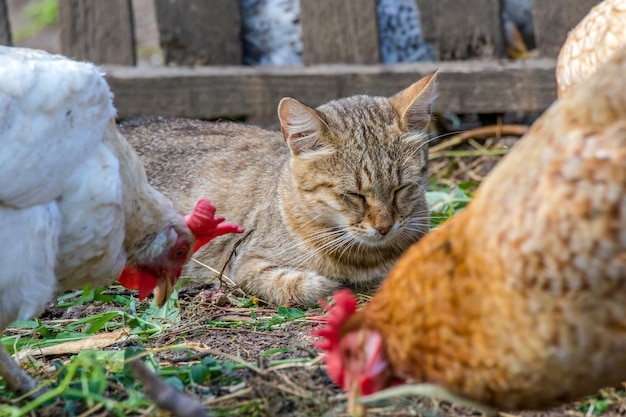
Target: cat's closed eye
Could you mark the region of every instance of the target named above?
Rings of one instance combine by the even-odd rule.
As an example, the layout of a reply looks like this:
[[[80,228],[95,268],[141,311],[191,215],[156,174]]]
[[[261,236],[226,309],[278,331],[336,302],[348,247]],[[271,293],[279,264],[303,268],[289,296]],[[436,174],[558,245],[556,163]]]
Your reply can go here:
[[[393,205],[397,207],[398,200],[402,200],[409,199],[413,196],[417,196],[417,186],[414,184],[405,184],[393,190]]]
[[[400,186],[394,189],[393,192],[395,194],[396,194],[404,190],[406,190],[413,184],[406,184],[401,186]]]
[[[348,197],[353,201],[362,204],[366,202],[366,197],[363,195],[359,193],[355,192],[347,192],[343,194]]]

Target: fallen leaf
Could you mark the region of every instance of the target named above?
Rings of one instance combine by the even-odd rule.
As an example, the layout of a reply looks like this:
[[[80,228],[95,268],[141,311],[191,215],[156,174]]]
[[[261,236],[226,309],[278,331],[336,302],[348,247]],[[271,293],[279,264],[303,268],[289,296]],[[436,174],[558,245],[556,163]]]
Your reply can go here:
[[[56,345],[39,348],[32,348],[21,351],[15,355],[20,362],[25,361],[28,356],[51,355],[59,355],[75,353],[88,349],[101,349],[124,340],[129,334],[131,328],[125,328],[118,331],[106,333],[101,333],[80,340],[62,343]]]

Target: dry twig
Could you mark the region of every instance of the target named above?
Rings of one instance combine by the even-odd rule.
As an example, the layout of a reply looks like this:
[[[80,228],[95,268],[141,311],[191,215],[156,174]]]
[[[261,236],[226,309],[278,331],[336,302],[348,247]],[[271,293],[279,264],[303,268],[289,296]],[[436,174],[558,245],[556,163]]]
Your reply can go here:
[[[454,136],[449,139],[434,146],[430,147],[429,152],[434,153],[439,152],[443,150],[457,145],[465,141],[476,138],[498,137],[507,135],[520,136],[524,135],[528,131],[528,126],[524,125],[490,125],[471,129]]]
[[[167,384],[160,378],[152,372],[139,360],[134,360],[131,365],[134,374],[142,383],[147,397],[153,401],[159,408],[169,411],[176,417],[209,417],[210,415],[203,407],[201,403],[196,399],[191,397],[184,393],[177,390],[172,386]]]

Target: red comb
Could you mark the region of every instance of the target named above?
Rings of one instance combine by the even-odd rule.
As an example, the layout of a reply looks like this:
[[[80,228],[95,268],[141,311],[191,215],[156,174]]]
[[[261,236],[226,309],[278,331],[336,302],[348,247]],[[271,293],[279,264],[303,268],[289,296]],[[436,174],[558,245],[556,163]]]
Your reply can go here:
[[[340,341],[341,329],[346,320],[356,311],[357,305],[357,299],[349,289],[343,289],[334,292],[333,297],[334,303],[332,306],[323,301],[320,303],[327,313],[326,326],[311,331],[311,335],[320,337],[323,339],[312,344],[316,347],[326,352],[324,359],[327,365],[327,371],[330,376],[339,386],[344,387],[344,375],[343,366],[337,350]]]
[[[233,223],[223,223],[225,219],[222,217],[215,217],[216,209],[208,199],[200,199],[196,205],[192,214],[185,217],[187,225],[194,235],[196,239],[196,243],[194,249],[194,253],[203,246],[208,243],[216,237],[230,233],[241,233],[245,230]]]
[[[334,292],[333,296],[334,304],[330,305],[324,301],[320,303],[327,313],[327,325],[320,329],[314,329],[311,333],[324,339],[315,343],[315,347],[325,351],[330,351],[338,344],[340,337],[340,331],[343,324],[356,310],[357,304],[357,300],[350,290],[346,289],[342,289]]]

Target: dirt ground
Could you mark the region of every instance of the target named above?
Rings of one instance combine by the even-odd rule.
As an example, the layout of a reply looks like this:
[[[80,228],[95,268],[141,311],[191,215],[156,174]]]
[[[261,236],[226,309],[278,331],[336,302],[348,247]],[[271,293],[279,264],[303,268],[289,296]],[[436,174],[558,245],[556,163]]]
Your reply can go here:
[[[306,310],[306,319],[286,323],[268,330],[263,328],[216,326],[215,323],[244,322],[250,319],[250,309],[236,306],[233,292],[216,297],[214,288],[207,288],[206,283],[197,281],[188,284],[178,293],[182,324],[150,340],[148,348],[157,351],[158,362],[164,367],[196,363],[208,355],[223,363],[237,363],[242,360],[253,366],[227,372],[226,378],[239,382],[228,383],[219,378],[187,392],[202,403],[214,416],[261,416],[290,417],[309,416],[348,417],[346,410],[346,396],[328,377],[318,353],[312,346],[311,330],[319,325],[319,316],[323,311],[318,308]],[[418,396],[385,400],[370,407],[366,416],[375,417],[389,416],[460,417],[480,416],[480,412],[454,405],[444,401],[438,403]],[[549,411],[500,414],[504,417],[555,417],[559,416],[584,417],[599,415],[614,417],[626,415],[626,401],[621,393],[608,390],[600,396],[611,399],[602,414],[589,409],[590,402],[572,404]],[[42,321],[80,318],[112,309],[109,304],[95,303],[68,309],[58,308],[55,303],[51,303],[41,317]],[[36,415],[47,416],[69,415],[65,404],[60,402],[39,410]],[[277,314],[276,308],[256,307],[256,317],[269,317]],[[129,340],[110,347],[122,349],[131,347],[136,342]],[[71,414],[79,415],[86,410],[79,404]],[[182,351],[170,348],[182,345],[190,347]],[[93,415],[105,417],[112,414],[101,412]],[[271,365],[281,360],[283,364]],[[45,360],[63,359],[51,357]]]
[[[226,322],[250,320],[250,309],[236,307],[229,303],[219,306],[211,303],[211,290],[202,289],[204,284],[192,285],[181,291],[179,298],[182,326],[168,331],[158,337],[150,339],[150,350],[162,347],[183,345],[200,347],[201,351],[197,355],[177,352],[167,349],[156,354],[161,366],[180,366],[186,363],[195,363],[208,353],[219,361],[231,363],[236,360],[254,363],[256,368],[233,371],[232,378],[244,381],[233,387],[218,382],[206,386],[208,397],[214,397],[207,402],[200,392],[195,392],[196,396],[206,404],[208,409],[222,410],[218,415],[229,415],[227,410],[236,410],[251,404],[259,404],[251,408],[250,412],[236,415],[291,416],[320,416],[339,402],[336,398],[341,392],[330,380],[323,368],[321,360],[311,366],[300,366],[296,363],[282,367],[269,368],[269,360],[274,361],[299,358],[315,359],[318,355],[311,345],[312,337],[308,334],[315,325],[308,322],[287,323],[271,330],[243,328],[217,327],[205,324],[209,322]],[[57,308],[52,302],[42,316],[42,320],[65,319],[75,319],[102,312],[110,308],[107,304],[92,304],[66,310]],[[255,308],[255,314],[259,317],[276,315],[277,311],[271,308]],[[62,404],[56,404],[46,411],[49,416],[57,415]],[[115,345],[116,348],[124,349],[132,345],[132,341]],[[276,349],[285,350],[267,357],[266,352]],[[314,315],[321,314],[321,309],[307,312]]]

